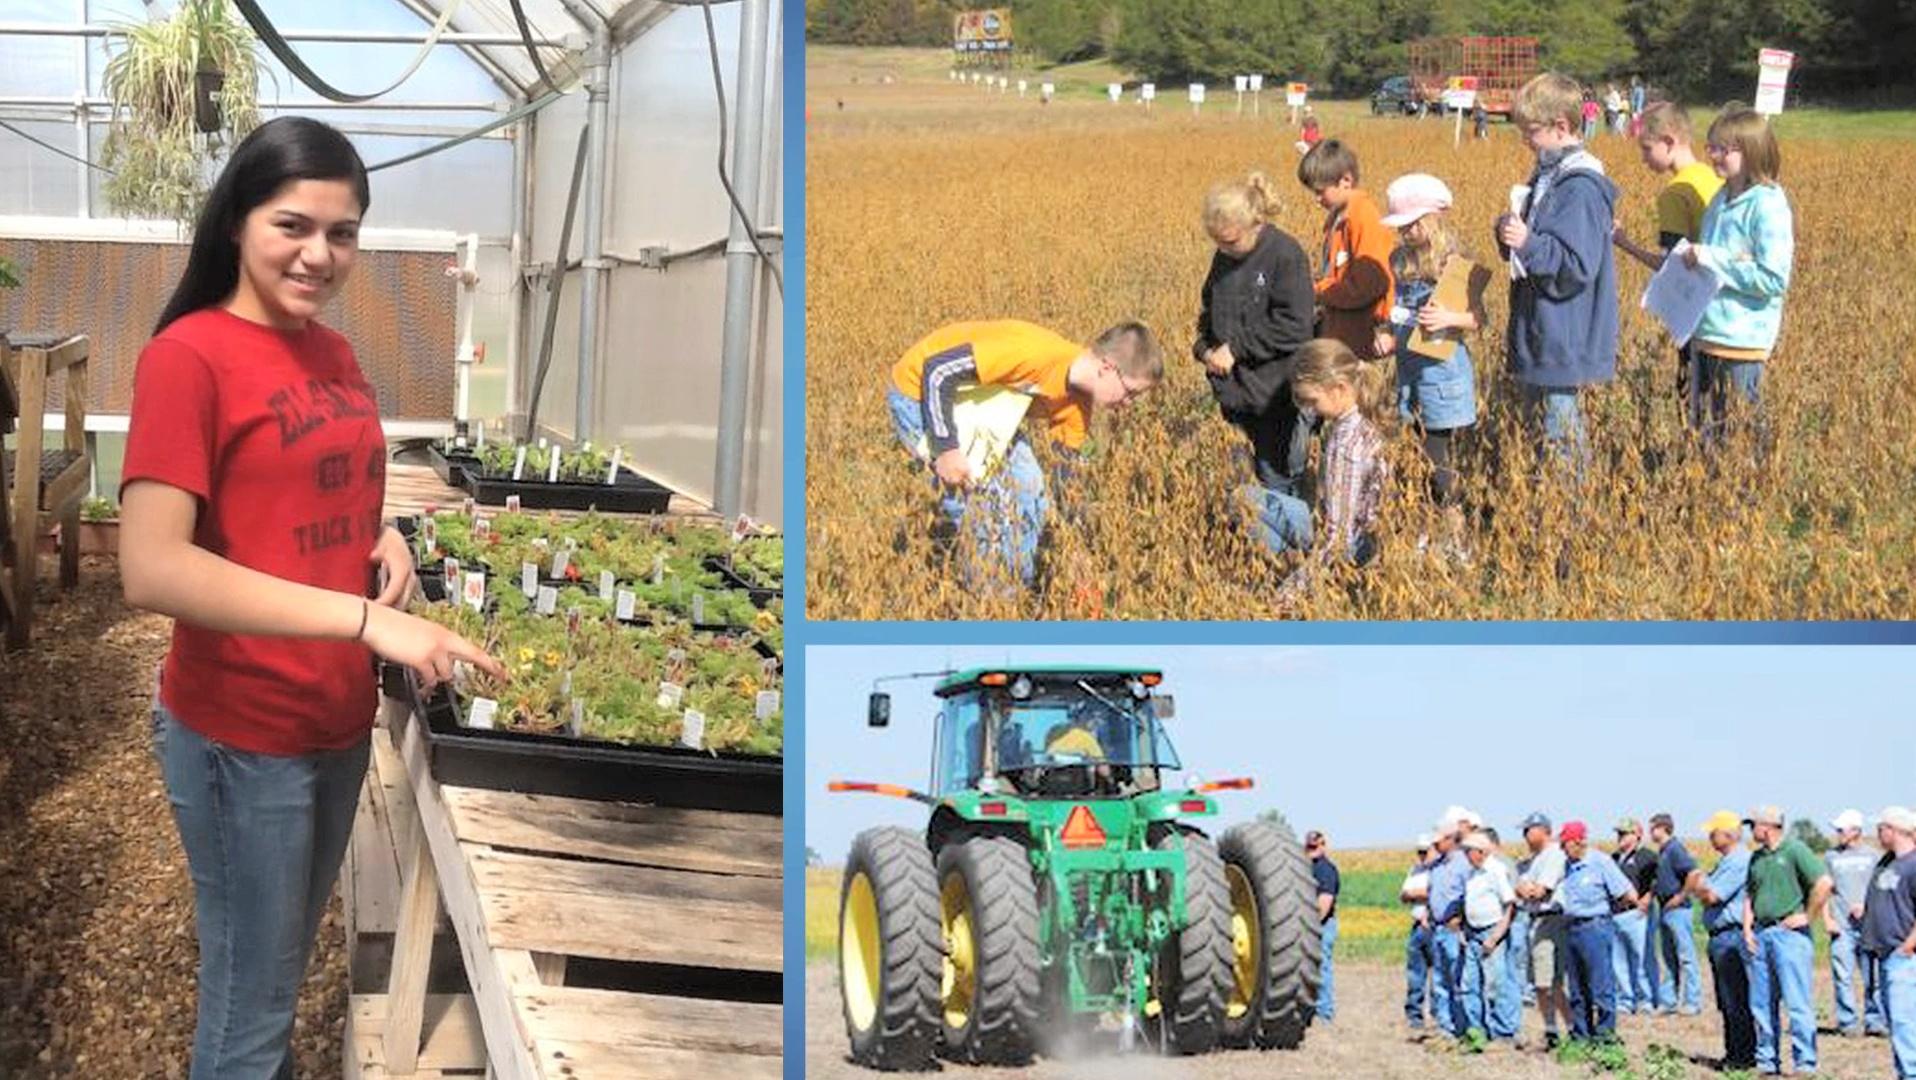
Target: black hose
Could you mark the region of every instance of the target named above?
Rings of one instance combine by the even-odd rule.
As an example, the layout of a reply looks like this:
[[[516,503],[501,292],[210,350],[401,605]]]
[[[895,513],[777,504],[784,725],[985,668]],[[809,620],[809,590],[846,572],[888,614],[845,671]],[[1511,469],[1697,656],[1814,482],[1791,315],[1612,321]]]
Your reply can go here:
[[[528,442],[533,438],[545,379],[549,368],[558,311],[558,301],[568,263],[567,258],[575,210],[579,199],[587,153],[587,141],[591,131],[589,125],[580,132],[568,200],[562,223],[560,240],[549,285],[546,311],[539,357],[524,437]],[[591,344],[583,341],[578,344],[581,349],[589,348]]]
[[[711,0],[701,0],[700,4],[703,14],[718,106],[719,126],[718,155],[718,176],[733,208],[746,228],[747,236],[756,252],[773,275],[779,294],[783,295],[783,279],[781,270],[758,239],[758,229],[733,188],[725,163],[727,134],[727,112],[714,25],[711,13]]]
[[[510,0],[511,9],[524,46],[539,77],[550,89],[557,90],[556,84],[547,70],[533,42],[529,24],[520,0]]]

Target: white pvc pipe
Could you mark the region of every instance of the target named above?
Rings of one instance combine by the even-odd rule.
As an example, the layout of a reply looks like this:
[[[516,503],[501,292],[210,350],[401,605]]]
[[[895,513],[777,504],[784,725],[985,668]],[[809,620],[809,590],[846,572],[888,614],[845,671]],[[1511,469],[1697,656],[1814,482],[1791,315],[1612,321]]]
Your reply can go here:
[[[720,405],[716,453],[715,506],[720,515],[730,518],[741,512],[752,331],[756,289],[763,272],[746,223],[728,203],[727,281],[722,331]],[[769,23],[769,0],[743,0],[740,17],[737,91],[731,112],[735,121],[730,179],[739,204],[755,216],[759,213],[766,59]]]

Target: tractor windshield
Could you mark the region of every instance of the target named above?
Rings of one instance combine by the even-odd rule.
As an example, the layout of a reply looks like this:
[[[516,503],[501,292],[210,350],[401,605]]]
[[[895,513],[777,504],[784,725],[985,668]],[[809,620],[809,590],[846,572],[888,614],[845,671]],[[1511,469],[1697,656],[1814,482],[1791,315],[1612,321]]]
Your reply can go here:
[[[1000,773],[1035,767],[1086,765],[1179,768],[1178,757],[1147,699],[1135,699],[1124,687],[1048,687],[1023,701],[1000,698],[1001,711],[996,734],[997,765]]]

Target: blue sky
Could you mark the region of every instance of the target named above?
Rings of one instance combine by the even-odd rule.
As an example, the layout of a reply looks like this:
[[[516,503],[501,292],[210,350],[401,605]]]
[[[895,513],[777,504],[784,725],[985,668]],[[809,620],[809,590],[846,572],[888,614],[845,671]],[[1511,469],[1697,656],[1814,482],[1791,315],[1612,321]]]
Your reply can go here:
[[[1078,662],[1161,666],[1179,709],[1168,726],[1189,777],[1255,776],[1253,791],[1220,793],[1223,826],[1275,806],[1300,829],[1321,827],[1342,847],[1403,846],[1452,802],[1477,810],[1508,837],[1531,809],[1608,827],[1618,816],[1670,811],[1686,835],[1712,810],[1778,802],[1788,814],[1824,820],[1848,805],[1872,814],[1887,803],[1916,804],[1916,725],[1912,725],[1911,647],[1533,647],[1207,646],[1203,647],[813,647],[806,650],[805,775],[807,844],[837,864],[857,830],[875,824],[923,825],[924,808],[899,799],[825,792],[828,779],[887,781],[922,788],[927,782],[933,701],[930,680],[894,684],[891,728],[866,728],[865,703],[873,675],[1000,663]]]

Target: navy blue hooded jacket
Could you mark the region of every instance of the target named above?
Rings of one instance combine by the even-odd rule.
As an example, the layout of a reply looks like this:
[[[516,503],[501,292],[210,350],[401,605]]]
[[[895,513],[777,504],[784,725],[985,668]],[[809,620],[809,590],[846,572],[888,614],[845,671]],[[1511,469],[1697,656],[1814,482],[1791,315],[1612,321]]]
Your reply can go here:
[[[1523,211],[1530,237],[1515,254],[1520,272],[1511,285],[1507,344],[1510,372],[1521,384],[1562,390],[1611,380],[1615,373],[1619,318],[1616,272],[1612,250],[1612,233],[1618,190],[1597,159],[1576,145],[1557,155],[1545,154],[1531,180],[1532,193]]]

